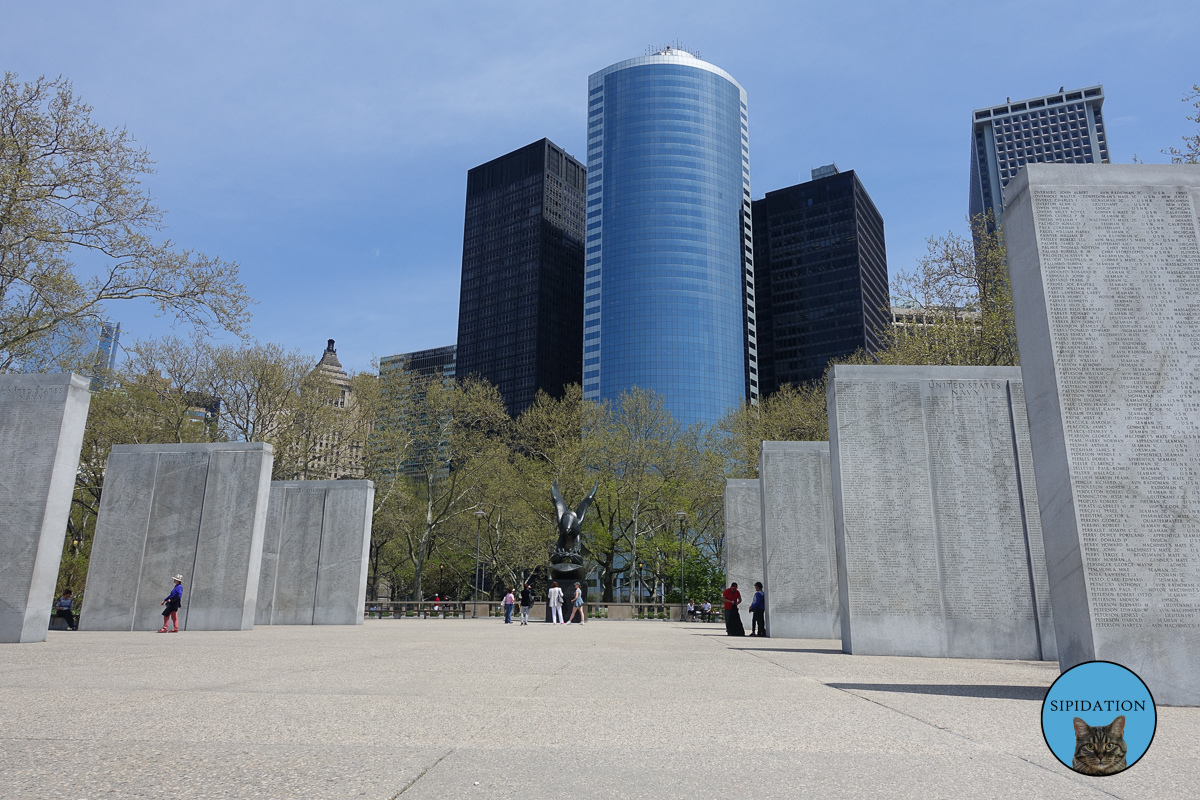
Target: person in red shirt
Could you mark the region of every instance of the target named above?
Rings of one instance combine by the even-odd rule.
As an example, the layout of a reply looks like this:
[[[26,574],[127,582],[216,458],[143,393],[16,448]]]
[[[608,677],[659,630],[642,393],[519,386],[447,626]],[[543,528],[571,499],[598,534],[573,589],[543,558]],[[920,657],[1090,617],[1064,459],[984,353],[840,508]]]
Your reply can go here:
[[[742,598],[735,581],[723,593],[725,619],[727,635],[734,636],[746,636],[738,608]]]

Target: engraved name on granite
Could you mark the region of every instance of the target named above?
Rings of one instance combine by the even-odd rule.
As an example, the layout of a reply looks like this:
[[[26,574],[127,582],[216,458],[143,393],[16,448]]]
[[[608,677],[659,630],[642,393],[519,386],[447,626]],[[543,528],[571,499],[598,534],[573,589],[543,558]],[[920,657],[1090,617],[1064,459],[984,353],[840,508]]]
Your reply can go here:
[[[751,615],[749,609],[756,581],[764,582],[760,512],[759,479],[726,479],[724,495],[725,542],[725,583],[737,582],[744,598],[739,610],[746,631],[751,631]],[[703,602],[703,598],[698,598],[698,602]]]
[[[835,639],[841,635],[835,549],[829,442],[784,442],[764,441],[760,453],[760,483],[763,569],[766,594],[766,625],[769,637]]]
[[[0,374],[0,591],[0,643],[40,642],[46,639],[64,542],[90,399],[87,378],[67,372],[63,374]]]
[[[1020,353],[1025,382],[1061,668],[1092,660],[1112,660],[1138,672],[1160,704],[1200,706],[1200,218],[1200,165],[1051,165],[1035,164],[1020,172],[1006,191],[1005,229]]]
[[[273,457],[271,445],[263,443],[218,443],[212,444],[114,445],[107,462],[104,488],[93,543],[80,626],[84,630],[157,630],[162,622],[160,602],[172,588],[171,575],[183,574],[183,603],[178,615],[181,630],[245,630],[253,628]]]
[[[1054,659],[1056,650],[1019,367],[902,367],[837,365],[830,376],[828,400],[843,650],[859,654],[1022,659]]]

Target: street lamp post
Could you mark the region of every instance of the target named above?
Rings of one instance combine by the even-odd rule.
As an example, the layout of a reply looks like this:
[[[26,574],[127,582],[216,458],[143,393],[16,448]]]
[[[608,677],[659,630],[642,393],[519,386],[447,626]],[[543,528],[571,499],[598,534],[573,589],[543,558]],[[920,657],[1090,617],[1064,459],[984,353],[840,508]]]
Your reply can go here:
[[[678,511],[674,515],[679,524],[680,536],[680,598],[681,606],[680,621],[684,621],[684,610],[686,606],[685,593],[684,568],[684,525],[687,518],[686,512]]]
[[[477,610],[479,589],[480,541],[481,527],[482,521],[486,514],[482,509],[478,509],[473,513],[477,520],[477,543],[475,564],[474,597],[472,619],[477,618]]]

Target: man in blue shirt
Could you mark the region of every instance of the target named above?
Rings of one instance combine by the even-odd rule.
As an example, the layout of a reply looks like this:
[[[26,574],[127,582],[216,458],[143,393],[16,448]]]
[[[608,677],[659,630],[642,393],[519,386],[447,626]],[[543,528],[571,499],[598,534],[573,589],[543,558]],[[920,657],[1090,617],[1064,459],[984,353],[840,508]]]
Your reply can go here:
[[[754,585],[756,590],[750,608],[752,615],[752,629],[751,636],[766,637],[764,611],[765,613],[765,596],[762,582],[756,582]]]

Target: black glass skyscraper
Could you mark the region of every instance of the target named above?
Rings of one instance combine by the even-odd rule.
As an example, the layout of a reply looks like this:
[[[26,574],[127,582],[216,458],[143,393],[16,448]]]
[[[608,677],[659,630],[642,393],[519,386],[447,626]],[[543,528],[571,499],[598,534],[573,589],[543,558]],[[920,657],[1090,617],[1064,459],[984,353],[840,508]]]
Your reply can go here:
[[[407,369],[422,377],[438,375],[451,379],[456,376],[456,345],[450,345],[441,347],[382,357],[379,362],[381,374],[398,369]]]
[[[772,192],[752,203],[759,384],[761,395],[768,395],[786,383],[797,384],[820,378],[830,359],[851,354],[860,348],[872,353],[880,348],[879,332],[891,324],[883,220],[854,171],[840,172],[833,165],[813,170],[813,180]]]
[[[583,319],[584,222],[586,167],[545,138],[468,171],[456,368],[458,377],[479,376],[498,386],[510,414],[517,415],[532,403],[539,388],[554,397],[561,396],[565,385],[581,382]]]

